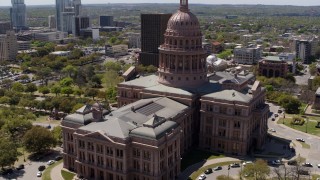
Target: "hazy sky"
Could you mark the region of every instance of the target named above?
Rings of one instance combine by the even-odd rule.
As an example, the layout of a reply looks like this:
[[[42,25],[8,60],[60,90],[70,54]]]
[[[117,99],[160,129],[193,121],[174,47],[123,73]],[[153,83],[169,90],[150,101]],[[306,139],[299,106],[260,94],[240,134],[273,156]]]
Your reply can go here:
[[[298,5],[307,6],[320,5],[320,0],[189,0],[190,3],[214,4],[252,4],[283,5]],[[82,0],[83,5],[84,4],[90,4],[117,3],[145,3],[145,2],[149,3],[153,1],[155,2],[160,3],[177,3],[180,1],[178,0],[152,0],[152,1],[148,0]],[[25,0],[26,5],[38,5],[51,4],[55,4],[55,0]],[[11,0],[0,0],[0,6],[11,6]]]

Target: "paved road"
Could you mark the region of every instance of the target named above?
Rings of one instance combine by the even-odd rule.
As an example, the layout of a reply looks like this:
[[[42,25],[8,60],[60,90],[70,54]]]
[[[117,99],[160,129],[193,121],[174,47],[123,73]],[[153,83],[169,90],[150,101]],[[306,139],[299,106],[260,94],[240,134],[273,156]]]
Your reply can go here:
[[[269,118],[268,124],[269,128],[272,128],[276,130],[276,131],[275,135],[288,139],[292,140],[293,143],[296,144],[296,150],[297,156],[301,155],[299,156],[306,158],[306,162],[312,163],[314,166],[312,169],[313,172],[317,172],[320,173],[320,168],[316,168],[317,164],[320,164],[320,137],[315,136],[304,133],[290,128],[282,124],[276,124],[279,117],[275,120],[277,121],[271,121]],[[297,141],[296,142],[296,138],[302,138],[304,139],[306,143],[310,145],[310,149],[308,149],[302,148],[301,144]],[[279,106],[276,106],[272,104],[269,104],[270,108],[270,112],[275,113],[277,113]],[[283,116],[282,114],[279,116]],[[274,116],[273,114],[272,117]]]
[[[61,170],[63,169],[63,163],[61,163],[55,167],[51,170],[51,175],[50,173],[51,179],[58,180],[64,180],[64,179],[61,174]]]
[[[0,180],[14,179],[12,178],[23,180],[41,180],[41,177],[37,177],[38,167],[41,165],[45,165],[47,168],[47,161],[48,161],[55,158],[54,157],[59,153],[55,151],[53,151],[55,152],[41,159],[42,160],[36,161],[30,161],[28,160],[25,164],[24,162],[25,168],[25,169],[18,171],[16,170],[15,169],[13,174],[5,176],[0,176]]]

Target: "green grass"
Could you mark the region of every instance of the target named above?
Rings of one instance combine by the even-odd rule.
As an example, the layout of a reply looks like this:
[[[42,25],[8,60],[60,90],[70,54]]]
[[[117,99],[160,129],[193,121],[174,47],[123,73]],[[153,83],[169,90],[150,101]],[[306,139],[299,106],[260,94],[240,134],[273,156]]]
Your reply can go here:
[[[196,149],[194,149],[189,152],[182,158],[181,164],[181,168],[182,172],[184,170],[191,165],[202,161],[205,160],[220,158],[225,157],[224,155],[210,152],[205,151]]]
[[[316,174],[312,175],[312,180],[317,180],[315,179],[320,178],[320,175]]]
[[[75,175],[75,174],[65,170],[61,170],[61,174],[64,179],[65,180],[72,180]]]
[[[191,179],[195,180],[197,177],[204,173],[204,171],[210,168],[213,168],[219,166],[223,166],[228,165],[234,163],[240,163],[240,161],[229,161],[227,162],[223,162],[209,165],[201,168],[197,171],[191,174]]]
[[[50,116],[40,116],[34,121],[32,122],[39,123],[45,123],[56,124],[60,124],[60,121],[58,120],[48,120],[48,117]]]
[[[319,136],[320,136],[320,128],[319,128],[314,127],[318,124],[318,121],[320,121],[320,117],[314,117],[308,116],[309,120],[307,124],[307,120],[302,126],[298,125],[291,125],[291,118],[288,118],[286,114],[286,118],[284,119],[282,118],[277,121],[278,124],[283,124],[289,127],[297,130],[302,132],[306,132],[306,129],[308,134]],[[307,128],[306,127],[307,125]]]
[[[42,176],[42,180],[52,180],[51,177],[51,170],[55,167],[63,162],[63,160],[61,160],[51,165],[45,169]]]

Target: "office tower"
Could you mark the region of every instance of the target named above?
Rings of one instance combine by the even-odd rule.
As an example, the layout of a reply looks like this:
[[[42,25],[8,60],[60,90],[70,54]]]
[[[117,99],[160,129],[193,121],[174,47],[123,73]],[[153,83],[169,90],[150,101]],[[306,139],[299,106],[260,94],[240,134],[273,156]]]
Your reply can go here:
[[[153,65],[157,67],[158,67],[159,63],[159,52],[158,47],[162,44],[164,43],[164,35],[167,25],[168,21],[172,14],[141,14],[141,52],[139,56],[139,62],[144,65]]]
[[[114,26],[113,17],[114,16],[100,16],[100,26]]]
[[[50,15],[49,17],[48,15],[48,25],[50,29],[55,29],[56,27],[56,17],[54,15]]]
[[[11,22],[7,21],[0,21],[0,34],[7,34],[5,33],[9,30],[12,30]]]
[[[81,0],[56,0],[56,22],[57,30],[60,31],[66,32],[70,34],[71,34],[74,27],[75,22],[74,21],[74,17],[80,15],[81,9]]]
[[[86,29],[90,27],[90,18],[87,16],[76,16],[78,17],[74,17],[75,24],[74,28],[75,28],[73,31],[75,36],[80,36],[80,30],[82,29]]]
[[[17,55],[18,49],[17,37],[16,36],[14,32],[15,31],[7,31],[6,35],[0,35],[0,61],[10,61],[15,60]]]
[[[304,64],[310,64],[312,59],[314,57],[317,45],[319,41],[318,37],[314,36],[310,36],[309,38],[308,36],[302,37],[302,36],[297,39],[296,40],[296,58],[300,59]]]
[[[24,2],[24,0],[11,0],[12,6],[12,8],[10,8],[10,12],[11,22],[12,26],[16,29],[25,29],[26,27],[26,6]]]

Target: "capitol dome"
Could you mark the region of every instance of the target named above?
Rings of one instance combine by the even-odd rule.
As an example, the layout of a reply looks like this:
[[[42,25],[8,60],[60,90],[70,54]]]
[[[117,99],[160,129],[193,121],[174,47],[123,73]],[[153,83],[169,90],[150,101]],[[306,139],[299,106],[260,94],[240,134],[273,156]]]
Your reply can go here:
[[[180,7],[176,13],[172,15],[168,22],[166,31],[164,35],[164,43],[159,48],[159,66],[158,70],[159,74],[159,78],[158,82],[164,85],[173,87],[182,88],[188,87],[194,88],[202,85],[207,82],[206,53],[202,46],[202,35],[198,19],[194,14],[189,11],[188,6],[188,0],[180,0]]]

